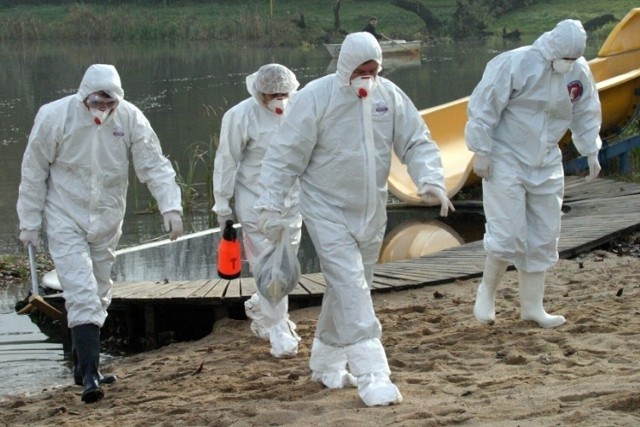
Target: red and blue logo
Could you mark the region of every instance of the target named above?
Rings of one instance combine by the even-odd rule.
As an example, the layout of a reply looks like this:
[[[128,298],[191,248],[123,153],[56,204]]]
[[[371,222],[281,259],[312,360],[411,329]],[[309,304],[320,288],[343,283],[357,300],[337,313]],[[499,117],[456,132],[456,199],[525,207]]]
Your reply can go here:
[[[582,96],[584,91],[583,85],[580,80],[575,80],[570,82],[567,86],[570,99],[571,102],[574,103],[581,99]]]

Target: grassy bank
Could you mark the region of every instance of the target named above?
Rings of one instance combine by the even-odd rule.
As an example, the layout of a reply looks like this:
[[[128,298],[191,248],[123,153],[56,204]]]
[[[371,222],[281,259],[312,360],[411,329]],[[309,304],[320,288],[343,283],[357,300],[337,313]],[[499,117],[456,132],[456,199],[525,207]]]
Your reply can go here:
[[[212,40],[237,43],[242,42],[270,46],[299,46],[305,44],[316,44],[342,38],[342,33],[362,30],[371,15],[379,17],[378,30],[389,37],[406,39],[447,38],[456,33],[456,26],[482,23],[484,33],[501,34],[503,28],[520,30],[527,38],[532,38],[549,29],[556,21],[569,17],[580,19],[585,22],[604,14],[613,14],[618,20],[638,3],[634,0],[601,0],[595,1],[543,0],[497,17],[490,16],[481,8],[469,6],[466,11],[474,16],[472,20],[454,20],[457,2],[453,0],[422,1],[442,24],[436,29],[427,27],[416,14],[393,5],[387,0],[341,0],[339,11],[339,31],[336,32],[334,8],[336,1],[298,0],[237,0],[233,1],[214,1],[206,4],[170,1],[168,6],[135,4],[127,5],[111,5],[79,4],[56,6],[21,6],[0,8],[0,40]],[[611,28],[611,24],[602,30],[605,36]],[[461,0],[460,4],[476,3],[468,0]]]

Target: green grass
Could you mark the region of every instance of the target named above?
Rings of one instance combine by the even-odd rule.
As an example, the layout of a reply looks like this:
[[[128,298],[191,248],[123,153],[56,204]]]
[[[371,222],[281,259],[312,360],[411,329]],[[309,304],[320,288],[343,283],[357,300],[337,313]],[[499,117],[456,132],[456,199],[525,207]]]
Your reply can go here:
[[[332,8],[336,1],[298,0],[273,0],[273,15],[271,15],[270,0],[236,0],[191,4],[187,1],[166,6],[134,4],[117,6],[109,5],[80,4],[56,6],[22,6],[0,8],[0,39],[149,40],[213,40],[229,42],[243,41],[268,46],[298,46],[342,38],[340,34],[334,34],[334,17]],[[637,0],[600,0],[596,1],[540,0],[535,4],[506,14],[487,22],[489,33],[500,34],[503,28],[521,30],[529,40],[552,28],[557,21],[571,17],[585,21],[610,12],[619,20],[632,8],[638,6]],[[340,11],[340,27],[342,31],[352,32],[361,30],[373,14],[379,19],[378,31],[392,38],[416,39],[425,37],[425,25],[415,14],[394,6],[387,0],[342,0]],[[446,39],[456,4],[454,0],[422,1],[445,25],[437,35]],[[307,28],[301,29],[292,21],[303,16]],[[468,0],[459,0],[466,4]]]
[[[534,39],[545,31],[551,30],[556,22],[568,18],[580,20],[584,23],[592,19],[605,14],[613,14],[617,20],[621,19],[632,9],[640,6],[637,0],[581,1],[549,0],[540,0],[535,4],[521,10],[517,10],[497,18],[493,23],[492,28],[496,33],[505,27],[509,30],[518,29],[523,32],[527,39]],[[616,23],[606,25],[589,36],[604,40]]]
[[[310,46],[328,41],[338,41],[343,35],[334,33],[334,17],[332,8],[336,1],[300,0],[273,0],[273,15],[270,9],[270,0],[236,0],[191,4],[187,1],[166,7],[161,6],[137,5],[110,6],[77,4],[70,6],[22,6],[0,9],[0,39],[121,40],[167,41],[186,40],[210,40],[223,43],[246,43],[268,46]],[[522,32],[524,41],[532,41],[545,31],[552,29],[556,22],[568,18],[580,19],[584,22],[604,14],[612,14],[619,20],[633,8],[640,6],[636,0],[608,0],[586,1],[564,0],[539,0],[534,4],[489,20],[485,31],[499,35],[504,27],[509,31],[516,29]],[[415,39],[425,37],[424,25],[417,15],[392,5],[388,0],[342,0],[340,11],[340,29],[349,32],[362,30],[371,15],[379,19],[378,31],[392,38]],[[212,198],[212,189],[208,187],[198,192],[192,172],[200,162],[213,164],[216,141],[211,140],[208,147],[194,147],[193,160],[186,171],[178,171],[181,184],[188,198],[190,208],[204,194],[207,199]],[[444,24],[439,36],[448,40],[447,33],[457,2],[453,0],[422,1]],[[634,150],[631,157],[632,168],[631,181],[640,182],[640,150]],[[604,40],[616,23],[612,23],[590,33],[589,37]],[[293,21],[303,17],[307,27],[301,30]],[[222,113],[203,105],[209,116]],[[466,4],[469,0],[459,0]]]

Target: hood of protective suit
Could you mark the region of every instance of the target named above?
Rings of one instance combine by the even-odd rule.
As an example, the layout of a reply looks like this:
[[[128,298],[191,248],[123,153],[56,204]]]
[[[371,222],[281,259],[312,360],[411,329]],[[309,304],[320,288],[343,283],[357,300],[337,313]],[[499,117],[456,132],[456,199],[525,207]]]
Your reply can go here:
[[[534,42],[533,47],[541,52],[546,60],[550,60],[566,58],[578,58],[583,56],[586,44],[587,35],[580,21],[576,20],[568,19],[559,22],[553,30],[543,34]]]
[[[341,86],[345,86],[349,85],[351,76],[354,70],[362,64],[371,60],[375,60],[379,64],[378,73],[382,68],[382,53],[380,45],[374,36],[367,32],[356,32],[348,35],[342,43],[337,63],[337,80]]]
[[[121,80],[117,71],[113,65],[103,64],[94,64],[89,67],[85,73],[80,85],[78,92],[78,96],[83,100],[92,93],[100,91],[104,91],[119,102],[124,98],[124,92],[121,86]]]
[[[284,66],[279,64],[265,64],[258,71],[246,77],[246,86],[249,93],[262,105],[261,93],[267,94],[284,93],[289,94],[297,90],[300,84],[297,80],[295,75],[291,70]]]

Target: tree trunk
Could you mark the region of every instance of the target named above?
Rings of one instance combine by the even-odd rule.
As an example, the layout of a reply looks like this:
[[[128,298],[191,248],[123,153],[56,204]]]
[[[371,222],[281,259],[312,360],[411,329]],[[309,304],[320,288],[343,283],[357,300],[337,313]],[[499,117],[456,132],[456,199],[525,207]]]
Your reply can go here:
[[[336,0],[336,2],[332,9],[333,9],[334,19],[334,32],[335,34],[339,33],[340,29],[340,18],[339,13],[341,2],[341,0]]]
[[[389,2],[393,5],[414,13],[418,15],[425,24],[428,34],[438,29],[442,26],[442,22],[423,4],[419,1],[399,0],[392,0]]]

